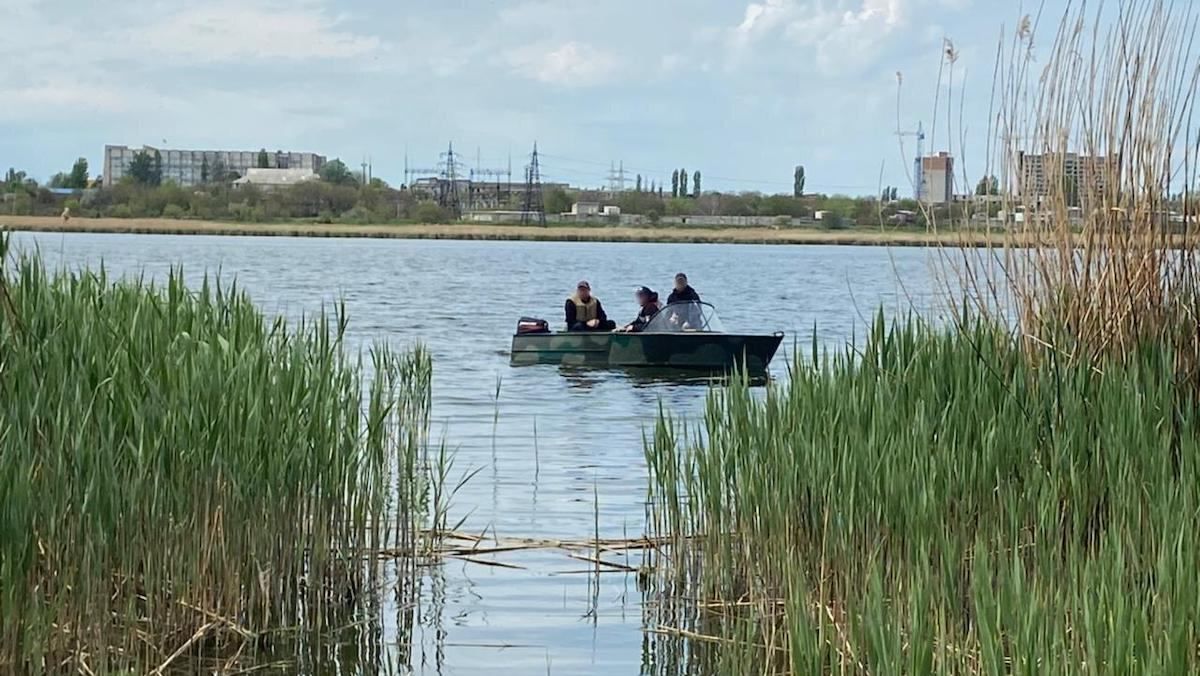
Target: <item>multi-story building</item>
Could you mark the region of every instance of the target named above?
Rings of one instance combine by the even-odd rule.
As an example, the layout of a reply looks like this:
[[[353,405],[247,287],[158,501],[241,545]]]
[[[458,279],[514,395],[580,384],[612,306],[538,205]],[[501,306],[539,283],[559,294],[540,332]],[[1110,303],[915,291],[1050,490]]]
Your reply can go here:
[[[1073,188],[1080,199],[1091,192],[1095,194],[1103,191],[1109,182],[1118,180],[1120,165],[1118,156],[1095,156],[1072,153],[1056,153],[1036,154],[1017,152],[1017,192],[1024,200],[1037,202],[1049,195],[1056,177],[1066,183],[1061,189],[1069,191]]]
[[[951,202],[954,197],[954,164],[953,157],[945,152],[940,152],[935,155],[921,157],[916,160],[915,174],[919,178],[915,197],[918,201],[930,204],[943,204]]]
[[[109,187],[119,182],[127,175],[130,164],[140,151],[161,159],[162,180],[174,182],[184,186],[191,186],[204,183],[214,178],[214,172],[222,167],[226,173],[225,178],[234,179],[245,175],[249,169],[259,167],[260,151],[216,151],[165,149],[148,146],[139,149],[116,145],[105,145],[103,177],[105,186]],[[319,171],[326,161],[324,156],[308,152],[267,151],[267,168],[278,169],[306,169],[314,173]]]

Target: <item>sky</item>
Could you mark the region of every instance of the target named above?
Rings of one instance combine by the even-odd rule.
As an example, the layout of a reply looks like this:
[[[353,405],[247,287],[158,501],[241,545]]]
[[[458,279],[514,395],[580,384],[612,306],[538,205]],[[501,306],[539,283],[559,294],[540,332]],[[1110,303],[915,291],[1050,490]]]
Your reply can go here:
[[[875,194],[884,185],[905,186],[916,142],[894,132],[926,125],[928,150],[946,150],[945,40],[956,51],[953,124],[961,101],[965,132],[951,149],[971,175],[971,155],[981,156],[995,55],[1002,27],[1011,31],[1025,11],[1016,0],[494,0],[121,0],[0,0],[0,168],[17,167],[42,180],[85,156],[98,174],[105,144],[201,149],[313,151],[355,166],[369,156],[375,177],[402,184],[405,166],[432,167],[451,142],[469,166],[513,169],[518,181],[536,140],[544,178],[589,187],[605,184],[611,163],[623,163],[631,184],[636,174],[669,184],[672,168],[702,171],[704,190],[790,192],[794,165],[805,165],[808,192]]]

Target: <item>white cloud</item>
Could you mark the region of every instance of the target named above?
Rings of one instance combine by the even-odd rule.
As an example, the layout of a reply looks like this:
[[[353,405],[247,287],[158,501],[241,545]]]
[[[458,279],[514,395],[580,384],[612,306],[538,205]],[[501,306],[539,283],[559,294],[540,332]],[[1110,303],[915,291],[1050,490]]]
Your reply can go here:
[[[759,36],[768,33],[796,9],[796,3],[791,0],[765,0],[761,2],[752,2],[747,5],[743,20],[734,30],[735,41],[739,44],[744,45]]]
[[[360,56],[381,49],[382,43],[377,37],[360,35],[338,28],[339,20],[328,15],[318,4],[302,2],[284,3],[273,0],[226,2],[209,3],[170,14],[155,22],[129,31],[125,37],[129,43],[139,48],[147,47],[161,54],[206,62],[216,62],[249,59],[294,60],[344,58]]]
[[[730,30],[730,43],[738,60],[745,60],[758,44],[780,34],[789,44],[809,48],[812,53],[798,56],[815,63],[824,75],[839,75],[858,70],[872,63],[887,45],[888,40],[902,34],[907,25],[910,6],[919,0],[764,0],[747,4],[742,22]],[[923,0],[927,2],[943,2],[947,0]]]
[[[565,86],[583,86],[599,84],[607,80],[618,68],[618,60],[614,55],[585,43],[570,41],[554,46],[534,46],[515,49],[508,53],[508,62],[517,73],[544,83]]]
[[[68,117],[78,116],[80,111],[99,112],[123,112],[128,110],[124,98],[116,90],[72,80],[55,80],[35,84],[0,89],[0,99],[6,104],[0,109],[0,113],[17,120],[35,114],[42,115],[53,114],[56,110]]]

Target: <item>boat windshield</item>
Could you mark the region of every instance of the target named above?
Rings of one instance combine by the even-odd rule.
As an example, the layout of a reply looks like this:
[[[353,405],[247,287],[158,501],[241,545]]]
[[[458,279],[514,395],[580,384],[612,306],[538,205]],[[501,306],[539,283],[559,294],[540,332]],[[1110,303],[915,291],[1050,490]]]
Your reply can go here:
[[[645,328],[643,332],[664,333],[699,332],[724,333],[724,329],[712,306],[702,302],[678,302],[667,305],[652,318]]]

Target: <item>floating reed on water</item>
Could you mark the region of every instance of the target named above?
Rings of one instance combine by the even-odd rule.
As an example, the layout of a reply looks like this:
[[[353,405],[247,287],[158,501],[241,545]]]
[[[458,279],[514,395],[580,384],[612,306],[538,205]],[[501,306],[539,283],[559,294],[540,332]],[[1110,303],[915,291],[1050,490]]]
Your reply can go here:
[[[192,293],[175,272],[162,287],[137,281],[112,282],[102,271],[48,274],[38,257],[9,257],[0,241],[0,501],[0,671],[104,673],[178,668],[191,657],[249,655],[276,630],[328,632],[337,610],[362,621],[380,572],[371,551],[411,551],[418,545],[428,487],[419,457],[428,423],[430,359],[422,349],[399,355],[380,345],[370,352],[370,367],[343,351],[344,315],[309,318],[290,328],[280,319],[268,322],[243,293],[206,282]]]

